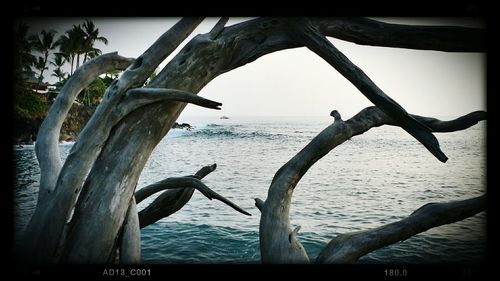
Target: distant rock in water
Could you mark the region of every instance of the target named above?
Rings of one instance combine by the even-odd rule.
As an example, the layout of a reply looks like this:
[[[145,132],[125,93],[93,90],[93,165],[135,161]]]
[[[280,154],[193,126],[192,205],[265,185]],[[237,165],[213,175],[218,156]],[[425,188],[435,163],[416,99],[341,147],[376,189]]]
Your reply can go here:
[[[228,117],[224,115],[225,116],[221,116],[220,119],[229,119],[229,117]]]
[[[175,122],[172,128],[175,129],[185,129],[190,130],[194,128],[189,124],[187,123],[182,123],[180,124],[176,122]]]

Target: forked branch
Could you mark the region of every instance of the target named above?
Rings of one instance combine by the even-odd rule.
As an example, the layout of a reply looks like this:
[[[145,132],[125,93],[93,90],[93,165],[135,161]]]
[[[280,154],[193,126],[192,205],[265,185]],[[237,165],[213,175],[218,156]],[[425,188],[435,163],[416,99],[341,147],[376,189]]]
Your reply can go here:
[[[209,37],[211,40],[215,40],[220,34],[224,29],[225,24],[228,22],[229,18],[230,17],[222,17],[216,24],[209,33]]]
[[[186,177],[171,177],[145,187],[137,191],[135,195],[137,202],[140,202],[149,196],[160,191],[167,189],[185,188],[188,187],[194,188],[201,192],[204,196],[211,200],[216,199],[228,205],[239,212],[247,215],[251,215],[221,195],[212,190],[197,178],[189,176]]]
[[[219,110],[221,109],[222,103],[216,102],[191,93],[184,91],[174,89],[152,88],[135,88],[129,90],[125,95],[125,100],[119,105],[124,107],[124,111],[128,113],[137,108],[154,102],[165,101],[177,101],[189,103],[208,108]]]
[[[487,34],[485,28],[476,28],[452,26],[432,26],[392,24],[366,18],[313,18],[311,20],[320,32],[325,35],[358,44],[376,46],[428,50],[435,50],[451,52],[487,52]]]
[[[442,203],[430,203],[423,206],[416,210],[409,216],[402,220],[373,229],[339,235],[330,241],[317,258],[316,263],[351,263],[355,262],[361,257],[375,250],[409,238],[417,234],[438,226],[456,222],[472,216],[486,209],[486,194],[478,197],[465,200]]]
[[[122,97],[128,89],[142,85],[154,70],[192,31],[203,19],[189,18],[180,21],[166,32],[131,65],[124,72],[106,91],[104,99],[79,135],[79,139],[73,146],[62,168],[51,199],[44,208],[37,208],[34,215],[25,233],[29,233],[26,243],[28,251],[27,255],[39,262],[58,261],[61,254],[67,261],[104,261],[104,256],[101,252],[110,252],[113,246],[111,242],[103,246],[95,242],[97,238],[88,238],[92,241],[79,242],[79,235],[87,237],[91,230],[85,227],[93,228],[89,224],[83,223],[84,227],[77,226],[66,227],[66,223],[70,217],[77,198],[84,183],[85,178],[102,149],[112,129],[123,117],[116,109],[116,105],[121,101]],[[120,214],[103,216],[99,218],[108,222],[117,217],[120,223],[110,223],[114,228],[109,233],[116,236],[125,217],[133,190],[128,190],[118,201],[123,200],[115,211]],[[81,218],[92,214],[79,214],[79,210],[75,209],[74,213]],[[67,245],[66,237],[72,238],[72,245]],[[67,229],[78,233],[66,233]],[[29,252],[35,252],[37,255],[30,255]],[[85,193],[80,196],[85,200]],[[111,202],[108,197],[107,206]],[[96,255],[92,257],[83,255]],[[91,189],[89,184],[86,189]],[[77,224],[81,221],[70,223]],[[101,198],[106,199],[105,194]],[[91,218],[95,220],[95,215]],[[76,247],[81,247],[77,251]]]
[[[310,260],[299,241],[294,241],[295,233],[291,228],[289,218],[289,210],[294,189],[302,177],[311,166],[337,146],[354,136],[361,134],[372,128],[387,124],[397,124],[391,118],[377,107],[367,107],[353,117],[346,121],[342,120],[340,114],[336,111],[332,111],[331,115],[335,117],[335,122],[321,132],[295,156],[279,169],[273,179],[265,202],[256,198],[256,204],[262,212],[260,223],[260,244],[262,260],[265,263],[306,263]],[[417,116],[413,116],[435,131],[451,131],[455,129],[461,130],[486,118],[485,112],[476,112],[451,121],[440,121],[436,119]]]
[[[123,70],[129,66],[135,59],[120,56],[117,52],[113,52],[99,56],[87,62],[77,69],[73,75],[69,78],[53,103],[39,129],[35,146],[35,149],[40,168],[40,180],[39,199],[38,203],[44,202],[44,197],[48,195],[54,190],[59,173],[62,166],[59,150],[59,138],[62,125],[78,94],[101,74],[115,70]]]
[[[172,177],[147,186],[139,190],[135,194],[136,202],[141,202],[146,198],[160,191],[168,189],[158,197],[148,206],[139,212],[140,227],[143,228],[157,221],[174,213],[183,207],[190,199],[195,189],[197,189],[204,195],[211,200],[216,199],[228,205],[239,212],[250,216],[251,214],[247,212],[223,196],[210,189],[199,180],[215,169],[216,165],[205,166],[192,176],[180,177]]]
[[[153,149],[169,130],[186,105],[186,102],[168,102],[148,96],[140,108],[120,105],[129,90],[142,86],[153,71],[201,22],[201,18],[187,18],[180,21],[164,34],[129,67],[107,90],[103,101],[80,134],[79,139],[72,148],[62,168],[56,163],[53,170],[60,171],[59,175],[52,175],[43,180],[42,186],[55,186],[50,196],[44,196],[44,190],[40,190],[40,198],[55,198],[42,207],[39,205],[26,231],[29,235],[23,244],[28,250],[26,257],[36,262],[106,262],[116,244],[112,244],[122,226],[141,171]],[[353,65],[326,42],[325,35],[334,34],[333,30],[351,29],[352,37],[361,42],[364,31],[335,24],[325,25],[325,19],[308,21],[304,28],[302,19],[289,19],[272,18],[252,20],[225,28],[226,19],[221,19],[210,34],[197,35],[171,60],[148,86],[154,88],[176,89],[195,94],[216,77],[221,74],[253,61],[266,54],[285,49],[306,46],[321,55],[349,79],[349,75],[359,89],[387,114],[431,149],[441,160],[445,160],[429,131],[422,127],[394,102],[377,90],[372,81],[354,81],[364,78]],[[312,158],[306,155],[306,165],[301,166],[297,159],[279,171],[272,183],[291,198],[291,192],[300,178],[314,162],[330,151],[320,146],[321,152]],[[284,213],[288,219],[288,201],[274,204],[269,196],[263,208],[263,216],[270,218],[269,213],[273,215],[283,232],[283,236],[297,254],[292,260],[297,263],[307,260],[307,254],[295,238],[296,234],[287,223],[281,223],[279,219]],[[484,34],[484,30],[447,30],[454,34],[452,40],[441,30],[431,31],[433,43],[423,43],[435,50],[446,50],[461,51],[471,51],[475,43],[466,42],[461,48],[458,42],[461,34]],[[335,129],[346,135],[352,135],[353,127],[370,129],[362,124],[351,124],[341,121],[335,121]],[[366,36],[365,43],[383,44],[384,40],[392,41],[388,45],[404,45],[396,40]],[[383,38],[383,28],[372,22],[353,22],[359,26],[369,25]],[[409,49],[419,45],[420,38],[407,38]],[[263,259],[273,262],[277,260],[263,255]],[[205,191],[210,197],[217,198],[217,194]],[[411,33],[412,27],[407,26],[407,32]],[[464,42],[473,37],[465,36]],[[214,102],[211,107],[221,106]],[[398,37],[389,31],[389,36]],[[278,261],[289,261],[288,257]],[[286,175],[295,175],[292,179]]]
[[[404,108],[378,88],[372,80],[358,67],[354,64],[341,52],[322,34],[307,21],[296,28],[301,31],[293,34],[300,40],[311,50],[316,53],[331,65],[353,84],[364,95],[374,104],[399,124],[403,129],[409,133],[425,146],[433,155],[443,162],[447,161],[446,155],[441,151],[438,141],[429,129],[424,125],[409,115]]]

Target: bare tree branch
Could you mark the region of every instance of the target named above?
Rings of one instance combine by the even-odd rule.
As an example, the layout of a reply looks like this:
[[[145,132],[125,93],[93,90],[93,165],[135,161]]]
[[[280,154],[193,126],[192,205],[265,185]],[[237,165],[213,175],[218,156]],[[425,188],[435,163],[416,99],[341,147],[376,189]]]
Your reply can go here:
[[[50,206],[55,197],[53,193],[62,166],[59,149],[59,138],[62,125],[72,105],[78,94],[101,74],[113,70],[123,70],[135,60],[119,56],[117,52],[105,54],[100,56],[87,62],[77,69],[69,79],[61,90],[40,127],[38,133],[35,149],[40,168],[40,185],[38,195],[37,207],[27,226],[23,239],[23,256],[28,260],[39,258],[29,253],[34,252],[40,253],[46,250],[38,251],[36,247],[46,247],[37,243],[36,236],[44,233],[47,221],[53,220],[53,215],[48,215]],[[52,239],[48,246],[55,246],[52,244],[58,242],[57,239]],[[42,261],[48,262],[47,258]]]
[[[413,25],[391,24],[365,18],[312,18],[311,20],[320,32],[324,35],[364,45],[429,50],[435,50],[451,52],[487,52],[487,36],[485,28],[473,28],[450,26],[427,26]]]
[[[154,70],[192,31],[202,20],[194,18],[190,19],[183,19],[163,35],[140,57],[107,89],[104,99],[79,135],[79,139],[73,146],[61,170],[52,199],[45,208],[37,208],[33,217],[37,216],[37,225],[28,226],[27,231],[29,235],[28,249],[37,255],[27,255],[38,261],[57,261],[55,254],[61,252],[57,249],[58,245],[68,248],[61,253],[65,259],[82,262],[91,260],[105,262],[105,258],[112,249],[112,239],[104,238],[100,240],[90,236],[104,234],[90,231],[97,226],[90,223],[83,223],[84,228],[69,226],[68,230],[80,232],[78,235],[65,233],[65,225],[70,216],[85,178],[108,138],[110,132],[114,125],[123,117],[115,109],[126,90],[142,85]],[[118,224],[100,222],[96,225],[105,228],[113,228],[108,233],[115,238],[125,217],[129,201],[133,193],[132,189],[124,193],[120,192],[120,204],[104,204],[108,206],[116,206],[118,210],[108,210],[112,213],[117,211],[117,216],[111,215],[99,217],[107,221],[115,219],[120,220]],[[77,215],[78,222],[85,221],[85,217],[89,214],[89,221],[96,222],[96,217],[90,213]],[[65,237],[72,239],[71,245],[66,245]],[[107,190],[108,195],[114,194],[113,190]],[[90,184],[85,184],[88,190],[92,189]],[[100,208],[89,207],[94,211]],[[89,239],[84,242],[78,241],[81,239]],[[104,194],[98,198],[107,198]],[[78,214],[79,210],[75,210],[74,215]],[[93,247],[100,250],[92,251]],[[83,203],[79,206],[88,206]],[[102,243],[107,245],[102,247]]]
[[[161,37],[141,56],[108,88],[104,100],[79,136],[60,172],[53,194],[54,199],[44,208],[37,208],[35,212],[36,225],[27,227],[28,238],[25,244],[29,250],[27,256],[41,262],[104,262],[114,247],[113,242],[124,221],[139,175],[153,149],[169,130],[186,105],[186,102],[168,101],[151,103],[129,112],[119,105],[128,89],[140,87],[154,70],[193,30],[202,19],[183,19]],[[207,34],[199,35],[189,42],[147,87],[175,89],[196,94],[208,83],[217,76],[272,52],[305,45],[292,33],[302,31],[291,19],[272,18],[251,20],[241,24],[220,28],[222,22],[215,31],[218,35],[213,39]],[[67,223],[77,197],[78,201],[69,225]],[[293,231],[287,229],[286,238]],[[99,227],[100,233],[94,232]],[[63,249],[59,251],[57,244]],[[61,256],[54,254],[61,252]]]
[[[214,164],[205,166],[203,167],[192,176],[195,177],[201,180],[202,179],[206,176],[212,172],[216,169],[217,165],[215,162]]]
[[[409,133],[425,146],[428,150],[442,162],[446,162],[447,158],[440,148],[437,140],[429,129],[424,125],[410,116],[403,107],[401,107],[398,103],[388,96],[379,88],[371,80],[360,68],[355,65],[342,53],[323,35],[307,22],[300,24],[300,21],[297,25],[301,32],[294,33],[308,48],[319,55],[351,82],[364,95],[384,112],[394,120],[396,120],[403,129]]]
[[[372,128],[395,122],[377,107],[369,107],[362,110],[358,114],[346,121],[342,120],[340,114],[336,111],[332,111],[331,115],[335,117],[335,122],[326,128],[290,160],[279,169],[273,179],[264,206],[260,208],[262,212],[260,223],[260,246],[263,263],[308,263],[308,257],[300,242],[292,240],[293,232],[290,226],[289,211],[294,188],[310,167],[334,148],[352,137],[363,133]],[[454,128],[465,128],[467,124],[476,122],[485,118],[484,114],[469,114],[467,118],[459,118],[452,121],[442,122],[435,119],[419,117],[422,122],[431,122],[427,124],[437,129],[445,124],[447,129]]]
[[[194,193],[195,189],[191,187],[184,187],[186,188],[169,189],[165,191],[161,194],[149,205],[143,209],[138,213],[140,225],[141,229],[150,225],[162,219],[171,215],[179,210],[187,204],[191,198],[193,193]]]
[[[133,196],[128,210],[123,228],[121,244],[120,249],[120,263],[125,264],[131,264],[140,263],[141,253],[141,245],[140,232],[139,221],[135,198]]]
[[[137,108],[154,102],[165,101],[177,101],[195,104],[204,107],[219,110],[222,103],[216,102],[199,96],[188,92],[173,89],[153,88],[135,88],[129,90],[125,95],[125,100],[119,105],[124,107],[124,111],[128,113],[129,112]]]
[[[375,250],[409,238],[419,233],[426,231],[431,228],[456,222],[472,216],[486,209],[486,194],[478,197],[465,200],[442,203],[430,203],[421,207],[404,219],[387,225],[368,230],[338,235],[338,236],[331,240],[318,256],[316,263],[351,263],[355,262],[361,257]]]
[[[434,132],[452,132],[466,129],[476,124],[482,120],[486,120],[487,114],[485,111],[476,111],[466,115],[450,121],[442,121],[438,119],[428,117],[424,117],[416,115],[411,115],[416,119],[425,124]],[[392,122],[388,125],[395,125],[395,122]]]
[[[172,177],[165,179],[153,184],[147,186],[137,191],[135,195],[137,202],[140,202],[149,196],[162,190],[169,189],[184,188],[189,187],[194,188],[200,191],[206,197],[211,200],[216,199],[228,205],[239,212],[247,215],[251,215],[221,195],[212,190],[208,187],[202,182],[198,179],[194,177],[186,176],[188,177]]]
[[[262,212],[262,210],[264,206],[265,202],[259,198],[255,198],[254,201],[255,199],[255,205],[259,210],[260,211]]]
[[[197,189],[204,195],[208,198],[212,199],[211,194],[207,191],[207,187],[200,180],[193,177],[187,176],[182,177],[170,177],[147,186],[142,188],[135,192],[134,196],[135,196],[137,202],[141,202],[148,197],[160,191],[167,189],[172,189],[189,187]]]
[[[39,129],[37,139],[35,145],[35,149],[41,172],[40,175],[39,204],[44,201],[44,197],[49,195],[54,189],[62,165],[58,146],[61,127],[78,94],[91,83],[101,74],[114,70],[123,70],[132,63],[135,59],[119,56],[116,52],[105,54],[87,62],[77,69],[73,75],[69,78],[53,103]]]
[[[215,40],[220,34],[224,29],[225,24],[228,22],[229,18],[230,17],[222,17],[216,24],[209,33],[209,36],[211,40]]]
[[[179,210],[189,201],[195,189],[191,187],[184,187],[186,188],[169,189],[165,191],[159,196],[148,206],[139,212],[140,228],[143,228],[165,217],[167,217]],[[204,177],[215,170],[217,166],[215,163],[201,168],[193,177],[201,180]],[[140,197],[147,198],[142,196]]]

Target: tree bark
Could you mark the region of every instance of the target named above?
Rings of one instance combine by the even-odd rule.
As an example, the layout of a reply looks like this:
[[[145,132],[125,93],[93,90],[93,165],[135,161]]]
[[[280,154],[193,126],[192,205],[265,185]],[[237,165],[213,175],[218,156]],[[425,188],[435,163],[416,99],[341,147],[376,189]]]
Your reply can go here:
[[[82,235],[99,235],[93,231],[85,229],[81,233],[79,227],[66,226],[66,222],[69,218],[85,178],[109,137],[111,131],[121,117],[127,114],[122,107],[117,106],[128,89],[143,85],[145,81],[154,70],[192,31],[202,20],[195,18],[182,20],[163,35],[140,57],[107,89],[103,102],[99,105],[94,114],[79,135],[79,139],[74,144],[58,177],[52,200],[44,209],[37,208],[35,213],[42,213],[37,217],[36,224],[44,226],[44,231],[40,227],[33,229],[29,225],[27,231],[30,235],[31,243],[35,246],[29,249],[36,254],[31,255],[36,262],[57,262],[59,258],[60,248],[71,248],[65,241],[66,237],[74,239],[78,237],[73,234],[67,235],[67,231],[76,231]],[[118,223],[107,224],[103,221],[99,222],[97,226],[109,225],[110,229],[105,229],[102,240],[97,239],[82,243],[77,243],[83,248],[81,253],[76,250],[72,253],[76,260],[85,261],[84,255],[91,254],[96,257],[95,261],[104,262],[103,258],[109,255],[114,239],[123,222],[133,191],[130,187],[128,192],[118,192],[120,199],[112,204],[109,200],[106,205],[99,204],[101,208],[93,206],[89,212],[94,219],[85,226],[96,229],[94,213],[99,213],[101,220],[105,220],[107,211],[101,209],[106,206],[112,209],[118,207]],[[129,182],[124,178],[117,178],[109,177],[117,180],[112,187],[105,189],[107,194],[115,194],[112,190],[119,191],[121,185]],[[84,187],[91,188],[92,177],[90,173]],[[68,253],[62,252],[63,260],[75,261],[68,257]],[[89,246],[91,244],[102,249],[106,254]],[[109,166],[101,167],[107,171]],[[104,178],[100,183],[107,182]],[[78,214],[77,208],[74,214]],[[137,172],[132,174],[138,176]],[[102,247],[101,243],[107,245]]]
[[[339,235],[330,241],[317,258],[316,263],[351,263],[355,262],[361,257],[375,250],[409,238],[419,233],[426,231],[431,228],[446,224],[453,223],[475,215],[480,212],[486,210],[486,195],[460,201],[441,203],[429,203],[419,208],[406,218],[396,222],[373,229]]]
[[[47,226],[47,221],[53,218],[54,215],[47,211],[51,203],[58,199],[53,194],[56,186],[56,182],[61,170],[62,164],[60,158],[59,146],[58,145],[60,132],[63,122],[79,92],[92,83],[100,74],[113,70],[124,70],[134,59],[122,57],[115,52],[100,56],[86,63],[74,73],[64,86],[54,102],[39,129],[35,149],[40,168],[40,184],[36,209],[26,229],[23,240],[22,253],[24,259],[28,261],[49,262],[50,258],[48,258],[44,245],[39,243],[37,236],[41,234]],[[53,249],[58,241],[55,238],[49,242],[49,246]]]
[[[420,142],[436,157],[443,162],[447,161],[446,155],[441,151],[438,141],[432,133],[427,127],[410,116],[403,107],[402,107],[395,101],[384,93],[360,68],[355,65],[342,53],[322,34],[307,20],[302,23],[299,21],[296,23],[298,32],[293,34],[312,51],[316,53],[331,65],[353,84],[364,95],[374,104],[380,108],[384,113],[390,116],[392,120],[396,121],[406,131],[414,137]]]
[[[335,110],[330,114],[335,118],[335,122],[317,135],[314,139],[277,171],[269,188],[268,196],[264,203],[261,199],[256,199],[256,204],[262,212],[259,231],[261,256],[263,263],[308,263],[309,259],[306,252],[296,237],[298,229],[292,230],[289,218],[290,205],[294,189],[302,177],[311,166],[337,146],[354,136],[364,133],[373,127],[377,127],[386,124],[398,124],[377,107],[367,107],[353,117],[346,121],[342,120],[340,114]],[[412,115],[413,117],[422,122],[432,130],[436,132],[443,131],[448,131],[452,128],[465,129],[486,118],[485,112],[475,112],[451,121],[442,122],[436,119]]]
[[[139,221],[135,198],[133,196],[125,219],[125,220],[120,249],[120,263],[129,264],[133,264],[140,263],[141,253],[141,247],[140,232]]]
[[[39,195],[38,202],[45,201],[44,197],[51,193],[54,189],[58,175],[62,166],[58,145],[60,132],[63,122],[78,94],[91,83],[100,75],[111,70],[123,70],[133,62],[133,58],[127,58],[120,56],[115,52],[100,56],[92,60],[85,64],[75,72],[61,90],[40,127],[35,145],[35,149],[41,172]]]
[[[138,202],[140,202],[150,195],[165,189],[177,189],[182,188],[187,190],[183,192],[175,192],[165,193],[158,199],[152,202],[153,203],[139,213],[139,219],[141,222],[141,228],[153,223],[160,219],[169,215],[175,212],[181,208],[188,202],[192,194],[191,189],[197,189],[210,200],[216,199],[228,205],[237,211],[246,215],[252,215],[238,206],[209,188],[198,179],[192,176],[186,177],[168,178],[151,185],[144,187],[135,193],[135,197]]]
[[[198,101],[217,109],[220,103],[192,97],[208,83],[219,75],[255,60],[263,55],[284,49],[307,46],[333,64],[332,55],[336,50],[329,45],[319,46],[327,42],[316,32],[324,30],[324,35],[346,34],[346,26],[324,24],[328,19],[308,21],[307,29],[297,23],[305,23],[300,19],[285,19],[277,18],[252,20],[228,27],[224,27],[228,19],[221,19],[211,32],[195,36],[163,69],[149,85],[147,90],[139,89],[154,70],[194,29],[202,20],[197,18],[188,18],[182,20],[163,35],[120,76],[107,90],[103,102],[79,136],[63,166],[56,166],[58,173],[47,176],[48,186],[52,186],[51,199],[43,208],[39,205],[27,229],[28,245],[27,256],[32,257],[34,262],[46,262],[103,263],[110,256],[115,246],[117,234],[122,227],[140,174],[153,149],[169,130],[188,102]],[[433,135],[410,116],[399,105],[376,88],[362,72],[339,54],[341,60],[336,61],[338,69],[380,108],[425,145],[443,161],[438,144],[432,143]],[[459,35],[482,37],[482,30],[455,29],[451,39],[438,29],[432,32],[432,43],[424,43],[436,50],[446,50],[461,51],[471,51],[475,42],[461,46],[458,42]],[[374,44],[386,44],[411,48],[420,46],[419,39],[411,40],[405,45],[391,37],[384,39],[382,27],[372,22],[363,23],[379,35],[360,42]],[[294,254],[293,262],[302,262],[308,259],[297,240],[289,254]],[[287,224],[281,226],[289,241],[295,241],[296,231],[289,231]],[[37,151],[38,159],[46,157],[43,150]],[[276,182],[287,183],[288,179],[275,177]],[[172,98],[172,92],[183,93],[180,98]],[[358,38],[363,34],[352,30],[353,37]],[[351,79],[348,72],[353,66],[355,71]],[[315,32],[304,35],[304,30]],[[67,85],[70,90],[79,87]],[[340,130],[347,125],[338,124]],[[309,162],[316,162],[313,158],[309,157]],[[294,171],[298,167],[288,167]],[[264,206],[264,213],[268,207]]]
[[[182,187],[184,188],[170,189],[166,190],[149,205],[138,213],[141,229],[163,218],[167,217],[181,209],[191,198],[195,188],[191,187]],[[193,177],[201,180],[204,177],[215,170],[217,166],[215,163],[211,165],[205,166],[198,171]],[[135,198],[147,198],[146,194],[137,196],[140,190],[135,193]]]
[[[391,24],[365,18],[311,18],[320,33],[325,35],[358,44],[385,47],[391,47],[426,50],[434,50],[452,52],[487,52],[487,34],[485,29],[481,28],[474,28],[450,26],[427,26],[413,25]]]

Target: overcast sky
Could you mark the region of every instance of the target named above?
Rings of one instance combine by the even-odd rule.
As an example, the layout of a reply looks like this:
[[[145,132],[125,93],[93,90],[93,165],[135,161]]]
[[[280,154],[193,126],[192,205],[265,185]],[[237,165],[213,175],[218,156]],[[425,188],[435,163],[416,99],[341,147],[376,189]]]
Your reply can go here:
[[[264,56],[249,64],[219,76],[201,90],[200,95],[223,103],[221,112],[188,105],[182,115],[187,116],[313,116],[328,115],[332,109],[337,109],[346,119],[371,104],[359,91],[325,61],[306,48],[296,48],[277,52]],[[413,114],[438,117],[463,115],[472,111],[486,109],[486,55],[482,53],[450,53],[434,51],[423,51],[381,47],[363,46],[330,38],[334,45],[359,67],[385,92]],[[88,18],[93,20],[101,35],[110,40],[107,46],[101,43],[95,45],[105,53],[115,51],[121,55],[129,57],[137,57],[151,45],[160,35],[171,27],[178,19],[174,18]],[[55,29],[60,36],[74,24],[84,23],[84,18],[39,19],[24,19],[31,28],[31,32],[38,32],[43,29]],[[427,24],[475,26],[483,24],[473,19],[414,19],[384,18],[379,20],[409,24]],[[179,48],[161,66],[165,65],[189,39],[200,33],[207,33],[216,22],[217,18],[207,18]],[[231,18],[227,25],[231,25],[246,19],[238,18]],[[55,77],[51,77],[50,82],[56,82]],[[48,72],[53,73],[51,67]]]

